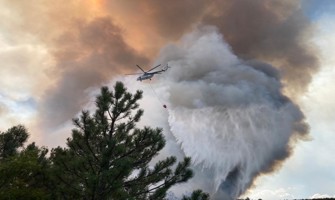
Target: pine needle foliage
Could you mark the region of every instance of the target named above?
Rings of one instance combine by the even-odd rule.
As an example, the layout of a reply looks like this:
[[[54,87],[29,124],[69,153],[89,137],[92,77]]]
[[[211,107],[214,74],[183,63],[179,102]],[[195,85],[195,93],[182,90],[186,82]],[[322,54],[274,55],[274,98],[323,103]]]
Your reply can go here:
[[[193,176],[193,174],[189,167],[191,162],[191,158],[185,158],[181,163],[176,163],[176,158],[172,156],[158,162],[152,166],[149,165],[150,162],[165,145],[165,140],[162,134],[162,129],[156,128],[145,127],[141,129],[136,128],[136,124],[140,119],[143,114],[143,110],[139,109],[138,101],[142,98],[142,91],[137,91],[133,94],[129,93],[122,82],[117,82],[111,92],[107,87],[102,87],[101,93],[96,99],[96,111],[92,114],[88,111],[83,111],[79,117],[74,119],[73,122],[76,128],[72,132],[72,136],[67,139],[67,145],[65,148],[59,147],[52,149],[50,157],[52,162],[52,166],[55,179],[59,183],[55,192],[59,198],[66,199],[97,199],[101,200],[106,199],[134,199],[138,200],[145,199],[164,199],[167,191],[172,186],[179,183],[185,182]]]

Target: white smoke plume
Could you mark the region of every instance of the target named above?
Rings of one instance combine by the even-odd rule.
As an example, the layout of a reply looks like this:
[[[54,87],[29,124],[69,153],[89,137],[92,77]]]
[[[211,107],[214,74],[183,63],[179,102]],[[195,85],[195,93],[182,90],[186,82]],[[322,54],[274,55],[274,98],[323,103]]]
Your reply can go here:
[[[304,117],[298,106],[281,92],[282,88],[279,72],[273,66],[258,62],[246,62],[235,56],[221,34],[213,27],[202,27],[187,35],[177,44],[169,45],[163,49],[157,63],[168,63],[171,67],[169,71],[157,78],[156,82],[152,83],[160,100],[168,105],[168,119],[159,119],[168,121],[170,131],[174,137],[184,154],[192,157],[196,176],[189,184],[209,192],[213,198],[237,198],[247,190],[258,175],[275,170],[277,166],[290,155],[290,141],[294,138],[302,138],[307,134],[308,128],[304,121]],[[155,116],[155,111],[150,113]],[[175,145],[172,140],[171,145]]]

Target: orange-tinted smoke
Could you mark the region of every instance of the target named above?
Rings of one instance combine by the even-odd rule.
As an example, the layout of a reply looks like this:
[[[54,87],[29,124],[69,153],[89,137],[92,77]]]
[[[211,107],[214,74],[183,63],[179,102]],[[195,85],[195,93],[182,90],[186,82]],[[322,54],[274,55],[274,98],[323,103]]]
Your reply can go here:
[[[278,1],[256,0],[252,1],[236,0],[186,0],[158,1],[154,0],[140,1],[96,0],[81,1],[69,0],[52,1],[35,0],[28,3],[26,1],[4,1],[12,11],[13,20],[11,24],[17,32],[17,36],[42,45],[51,57],[50,63],[47,68],[42,71],[49,79],[52,84],[39,85],[44,94],[40,99],[40,118],[46,126],[56,126],[71,119],[81,108],[86,99],[86,90],[93,86],[97,86],[119,74],[133,71],[136,64],[149,65],[153,63],[161,48],[171,42],[176,42],[186,33],[192,31],[195,26],[208,25],[216,25],[236,54],[245,59],[254,59],[269,63],[280,69],[286,82],[285,88],[299,94],[307,87],[312,75],[318,68],[318,62],[312,48],[308,44],[308,34],[312,27],[310,23],[301,10],[299,1]]]

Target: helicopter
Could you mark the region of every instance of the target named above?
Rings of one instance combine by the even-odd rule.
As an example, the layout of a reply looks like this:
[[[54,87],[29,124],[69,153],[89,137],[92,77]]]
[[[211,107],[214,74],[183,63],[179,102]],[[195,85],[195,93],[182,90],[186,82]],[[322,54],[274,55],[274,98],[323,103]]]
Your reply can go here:
[[[169,67],[170,68],[168,65],[164,68],[162,70],[150,72],[160,66],[162,65],[160,64],[147,71],[144,71],[139,65],[135,65],[144,73],[139,73],[127,74],[124,75],[137,75],[141,74],[142,75],[137,78],[137,81],[140,81],[148,79],[152,80],[151,79],[155,74],[159,74],[166,71]]]

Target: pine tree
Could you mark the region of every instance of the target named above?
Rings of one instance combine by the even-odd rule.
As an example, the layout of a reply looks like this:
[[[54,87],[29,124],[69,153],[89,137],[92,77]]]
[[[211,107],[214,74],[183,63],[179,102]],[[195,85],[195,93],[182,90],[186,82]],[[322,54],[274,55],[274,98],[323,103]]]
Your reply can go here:
[[[73,120],[75,127],[72,132],[72,137],[67,139],[67,147],[63,148],[59,147],[52,150],[51,155],[56,182],[58,182],[55,193],[57,193],[59,198],[66,199],[140,199],[163,199],[168,189],[172,186],[181,182],[185,182],[193,176],[193,172],[189,169],[190,163],[190,158],[186,158],[181,162],[176,165],[176,158],[172,156],[158,162],[150,168],[149,163],[165,145],[165,140],[162,134],[162,129],[145,127],[141,129],[136,128],[135,124],[139,121],[143,113],[137,102],[142,98],[142,92],[138,91],[134,94],[129,93],[121,82],[117,82],[114,87],[114,91],[109,91],[108,87],[103,87],[100,94],[96,100],[96,110],[93,115],[88,111],[83,111],[80,117]]]
[[[23,146],[29,136],[26,130],[23,126],[19,125],[20,126],[14,126],[4,133],[0,133],[0,173],[0,199],[46,199],[51,197],[49,191],[49,185],[50,181],[48,171],[49,167],[49,163],[46,157],[48,150],[45,148],[38,148],[34,143],[30,144],[26,147]]]

